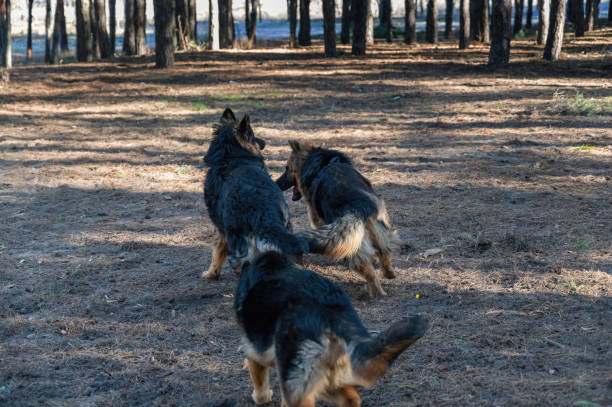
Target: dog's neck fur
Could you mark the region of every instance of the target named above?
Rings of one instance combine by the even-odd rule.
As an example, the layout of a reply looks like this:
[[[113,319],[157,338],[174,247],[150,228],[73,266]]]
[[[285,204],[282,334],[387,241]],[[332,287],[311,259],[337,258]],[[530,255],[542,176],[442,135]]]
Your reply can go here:
[[[323,171],[333,164],[343,164],[352,165],[351,160],[344,154],[338,151],[319,148],[314,148],[308,152],[302,167],[302,173],[300,178],[300,182],[304,189],[308,189],[314,182],[317,177],[322,174]]]

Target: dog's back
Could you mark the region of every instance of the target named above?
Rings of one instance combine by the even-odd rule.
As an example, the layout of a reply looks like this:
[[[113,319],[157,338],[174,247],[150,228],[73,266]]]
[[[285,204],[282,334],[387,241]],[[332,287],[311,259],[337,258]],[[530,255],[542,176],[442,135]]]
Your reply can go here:
[[[394,325],[377,337],[371,337],[360,321],[345,292],[333,282],[311,271],[297,268],[283,254],[270,252],[260,256],[243,272],[235,294],[235,308],[239,323],[244,333],[249,366],[255,387],[253,396],[256,401],[261,394],[271,395],[268,390],[257,385],[267,381],[267,367],[275,364],[279,370],[282,396],[288,406],[297,406],[312,402],[317,398],[343,404],[348,400],[358,401],[359,397],[352,386],[369,387],[385,372],[393,360],[425,332],[428,323],[420,317],[415,316]],[[266,380],[261,380],[262,368]]]

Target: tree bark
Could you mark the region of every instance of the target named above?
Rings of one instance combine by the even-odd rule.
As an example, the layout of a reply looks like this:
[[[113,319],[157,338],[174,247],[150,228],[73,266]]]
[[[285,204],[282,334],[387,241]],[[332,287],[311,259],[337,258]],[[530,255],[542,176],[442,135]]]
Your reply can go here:
[[[104,0],[94,0],[94,11],[96,15],[95,24],[93,29],[95,30],[101,58],[108,58],[112,56],[112,52],[108,35],[107,28],[105,4]]]
[[[182,50],[185,49],[188,44],[189,40],[188,31],[189,33],[189,26],[190,22],[188,14],[188,7],[187,0],[175,0],[176,36],[176,44],[178,44],[178,49]]]
[[[381,0],[380,2],[379,15],[380,25],[384,28],[385,32],[385,38],[386,42],[392,42],[392,5],[391,0]]]
[[[353,31],[352,51],[352,55],[366,55],[366,36],[367,14],[367,2],[370,0],[352,0]]]
[[[519,32],[522,28],[522,22],[524,6],[524,0],[515,0],[515,13],[514,26],[513,33],[515,34]]]
[[[527,13],[525,25],[525,28],[529,30],[532,28],[533,10],[533,0],[527,0]]]
[[[489,65],[501,65],[509,63],[510,43],[512,35],[512,0],[493,0],[493,6],[491,24],[491,44],[489,56]]]
[[[595,21],[595,0],[586,0],[586,6],[585,31],[589,31],[593,30]],[[551,15],[551,22],[553,17]],[[552,7],[554,8],[554,4]]]
[[[336,57],[335,23],[335,4],[334,0],[323,0],[324,32],[324,37],[325,57]]]
[[[123,51],[126,55],[136,55],[135,32],[135,0],[124,0],[124,26]]]
[[[219,42],[220,48],[232,48],[234,44],[235,36],[233,17],[232,10],[232,0],[219,0]]]
[[[612,22],[612,3],[609,2],[608,9],[608,15],[607,19]]]
[[[27,56],[26,54],[27,59],[32,59],[32,23],[33,17],[32,12],[33,4],[33,0],[28,0],[28,21],[27,42]]]
[[[550,15],[550,0],[538,0],[538,8],[539,12],[538,27],[537,37],[536,40],[537,44],[542,45],[546,43],[548,34]]]
[[[174,46],[175,24],[175,2],[166,0],[154,0],[155,41],[156,68],[166,68],[174,65]]]
[[[190,19],[190,28],[191,30],[189,34],[191,39],[192,40],[197,43],[198,42],[197,29],[197,15],[196,0],[188,0],[188,12]]]
[[[562,46],[564,30],[565,10],[567,0],[552,0],[551,5],[551,10],[550,27],[544,53],[543,58],[550,61],[555,61],[559,59]]]
[[[460,0],[460,21],[459,44],[459,49],[466,49],[469,47],[470,33],[470,7],[469,0]]]
[[[575,36],[580,37],[584,36],[584,0],[575,0],[575,17],[576,21],[575,26]]]
[[[54,26],[52,34],[51,51],[50,58],[48,62],[56,65],[59,61],[59,53],[58,49],[60,40],[60,23],[61,19],[60,14],[60,4],[61,0],[57,0],[56,5],[54,17]]]
[[[116,46],[116,0],[109,0],[109,28],[110,34],[109,38],[111,49],[114,54]]]
[[[298,41],[299,45],[306,46],[311,45],[311,33],[310,10],[310,0],[299,0],[300,21],[298,37]],[[348,1],[344,0],[343,3],[343,7]],[[344,30],[344,14],[343,17],[343,28]]]
[[[245,0],[245,18],[247,41],[247,46],[251,49],[255,44],[256,36],[257,14],[257,9],[256,0]]]
[[[372,9],[372,5],[371,0],[366,0],[366,44],[370,45],[374,44],[374,21]]]
[[[51,25],[53,20],[52,19],[55,14],[52,10],[52,0],[46,0],[45,4],[46,8],[45,7],[46,12],[45,17],[45,62],[50,63],[52,62],[52,46],[51,41],[52,39],[53,29]]]
[[[405,0],[405,25],[404,42],[409,45],[414,45],[417,39],[416,34],[416,0]]]
[[[219,4],[217,0],[209,0],[209,46],[211,50],[216,51],[220,50],[220,41],[219,18]]]
[[[488,41],[488,0],[471,0],[469,5],[470,15],[470,35],[472,40],[482,42]]]
[[[78,61],[83,62],[87,62],[92,60],[92,49],[91,30],[89,0],[76,0],[76,37],[77,35],[76,44],[76,56]]]
[[[426,38],[428,42],[434,44],[438,42],[437,23],[437,9],[436,0],[428,0],[427,5],[426,31]]]
[[[296,37],[297,19],[297,0],[287,0],[287,8],[289,24],[290,29],[289,44],[290,48],[295,48],[297,45]]]
[[[89,0],[89,7],[90,19],[91,31],[92,51],[92,55],[94,59],[100,58],[100,49],[99,44],[97,39],[96,24],[96,16],[94,2],[96,0]]]
[[[453,17],[454,1],[455,0],[446,0],[445,24],[445,28],[444,35],[445,39],[449,39],[452,32]]]
[[[11,0],[0,0],[0,67],[5,68],[12,68],[12,50],[11,27]]]
[[[59,34],[61,53],[65,54],[69,53],[68,38],[67,33],[65,13],[64,0],[57,0],[57,6]]]
[[[146,0],[136,0],[134,8],[134,25],[135,47],[135,55],[145,55],[147,51],[146,44]]]
[[[348,44],[350,41],[350,37],[352,17],[351,0],[342,0],[342,4],[341,35],[341,40],[342,44]]]

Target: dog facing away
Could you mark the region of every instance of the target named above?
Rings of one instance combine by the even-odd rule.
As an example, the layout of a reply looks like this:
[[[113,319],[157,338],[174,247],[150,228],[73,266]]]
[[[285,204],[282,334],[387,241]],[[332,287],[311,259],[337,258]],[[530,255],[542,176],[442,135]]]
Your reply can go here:
[[[216,242],[213,248],[212,261],[208,271],[202,274],[203,278],[218,279],[227,256],[234,271],[240,271],[245,262],[253,259],[258,253],[271,249],[275,249],[288,254],[300,254],[308,252],[308,244],[291,233],[291,228],[288,207],[281,190],[268,174],[261,152],[265,145],[264,141],[254,136],[248,114],[239,123],[229,107],[224,112],[214,131],[214,137],[204,158],[204,162],[208,168],[204,185],[204,196],[209,215],[217,231]]]
[[[288,141],[292,150],[284,173],[276,182],[283,191],[293,187],[293,201],[305,198],[311,224],[314,230],[299,233],[308,239],[310,251],[314,253],[326,254],[336,259],[347,259],[351,269],[361,274],[367,280],[370,297],[386,294],[382,287],[375,269],[376,261],[380,264],[384,276],[390,279],[395,277],[392,265],[392,250],[398,240],[396,232],[392,231],[384,201],[376,195],[370,182],[357,171],[348,157],[339,151],[320,148],[307,143]]]
[[[397,357],[424,334],[428,327],[428,321],[420,316],[412,316],[394,324],[374,338],[362,324],[347,295],[339,286],[330,280],[311,271],[295,267],[283,253],[272,251],[259,255],[242,273],[235,294],[234,307],[243,336],[248,366],[254,387],[252,397],[256,404],[263,404],[272,400],[272,391],[269,385],[269,368],[278,367],[283,407],[314,407],[317,398],[346,407],[358,407],[362,403],[354,386],[370,388]]]

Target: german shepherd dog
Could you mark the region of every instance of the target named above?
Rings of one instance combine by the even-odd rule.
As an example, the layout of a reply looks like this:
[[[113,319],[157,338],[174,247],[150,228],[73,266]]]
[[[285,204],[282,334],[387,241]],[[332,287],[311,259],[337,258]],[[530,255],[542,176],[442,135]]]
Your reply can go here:
[[[239,123],[229,107],[224,112],[214,131],[214,137],[204,158],[204,162],[208,169],[204,185],[204,196],[209,215],[218,232],[213,250],[212,261],[208,271],[202,274],[203,278],[218,279],[227,256],[234,271],[240,271],[244,262],[252,260],[258,253],[274,248],[288,254],[301,254],[308,251],[308,244],[291,233],[288,206],[281,191],[268,174],[261,152],[265,145],[264,141],[254,136],[248,114]]]
[[[322,148],[292,140],[289,144],[292,150],[284,173],[276,182],[283,191],[293,187],[293,201],[305,198],[311,224],[314,230],[300,233],[308,239],[311,252],[326,254],[336,259],[347,259],[350,268],[361,274],[367,280],[370,297],[386,294],[381,285],[374,266],[377,260],[385,277],[390,279],[395,277],[392,265],[392,248],[397,244],[398,238],[396,232],[392,231],[384,201],[376,195],[370,182],[355,169],[350,159],[341,152]]]
[[[374,338],[362,324],[346,293],[334,282],[309,270],[297,268],[288,259],[286,255],[275,251],[270,251],[260,255],[242,272],[235,294],[234,307],[242,333],[247,362],[254,388],[252,397],[256,404],[262,404],[272,401],[272,391],[269,385],[269,368],[278,367],[283,407],[314,407],[317,398],[346,407],[358,407],[362,403],[354,386],[371,387],[397,357],[424,334],[428,327],[428,321],[420,316],[412,316],[396,323]]]

